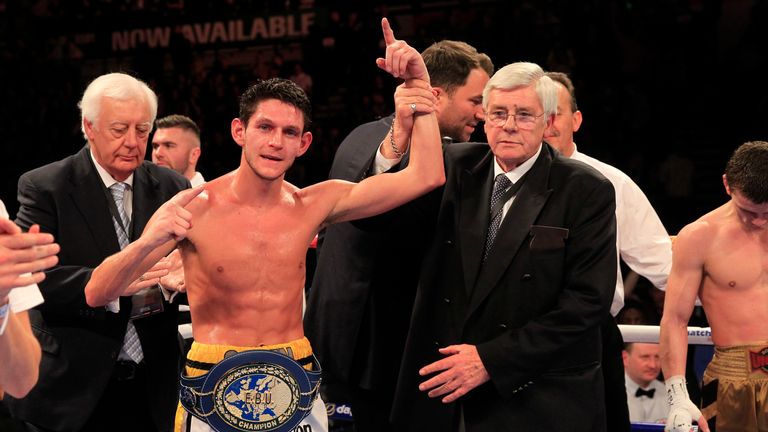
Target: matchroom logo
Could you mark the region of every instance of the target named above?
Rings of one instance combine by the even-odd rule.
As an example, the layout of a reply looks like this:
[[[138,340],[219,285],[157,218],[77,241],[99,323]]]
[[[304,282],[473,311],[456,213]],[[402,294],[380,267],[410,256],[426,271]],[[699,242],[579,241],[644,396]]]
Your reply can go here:
[[[756,352],[749,351],[750,361],[752,372],[759,369],[768,374],[768,347],[765,347]]]

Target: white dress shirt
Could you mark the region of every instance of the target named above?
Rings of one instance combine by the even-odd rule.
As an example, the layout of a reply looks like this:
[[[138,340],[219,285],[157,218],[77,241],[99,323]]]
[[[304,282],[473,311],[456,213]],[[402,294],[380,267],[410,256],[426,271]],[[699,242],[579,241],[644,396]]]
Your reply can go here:
[[[539,156],[540,155],[542,146],[540,145],[536,153],[524,162],[506,173],[505,174],[513,184],[520,180],[532,167]],[[514,196],[506,201],[502,210],[502,222],[513,202],[515,197]],[[494,158],[494,180],[497,175],[504,173],[495,157]]]
[[[191,185],[193,188],[206,182],[204,178],[201,173],[196,171],[195,174],[190,180]]]
[[[666,418],[669,410],[669,406],[667,402],[665,385],[660,380],[653,380],[645,390],[655,389],[654,397],[651,398],[644,395],[639,397],[635,396],[637,389],[641,387],[636,383],[625,373],[625,384],[627,395],[627,400],[631,422],[645,422],[656,423],[663,422]]]
[[[616,198],[617,244],[617,260],[622,259],[633,271],[646,278],[659,289],[665,290],[672,260],[672,251],[671,240],[662,223],[647,198],[637,184],[628,176],[616,168],[581,153],[576,149],[570,158],[588,164],[605,176],[614,186]],[[610,313],[615,316],[624,305],[624,287],[620,267],[617,266],[617,281]]]

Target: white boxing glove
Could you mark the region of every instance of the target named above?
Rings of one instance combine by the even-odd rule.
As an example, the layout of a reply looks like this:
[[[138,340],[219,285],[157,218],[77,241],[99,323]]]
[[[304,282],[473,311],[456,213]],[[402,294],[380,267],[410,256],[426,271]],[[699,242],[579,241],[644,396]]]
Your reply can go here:
[[[668,378],[665,382],[667,396],[670,407],[665,426],[665,432],[690,432],[692,428],[692,420],[697,420],[702,417],[702,413],[690,399],[688,394],[684,377],[680,375]]]

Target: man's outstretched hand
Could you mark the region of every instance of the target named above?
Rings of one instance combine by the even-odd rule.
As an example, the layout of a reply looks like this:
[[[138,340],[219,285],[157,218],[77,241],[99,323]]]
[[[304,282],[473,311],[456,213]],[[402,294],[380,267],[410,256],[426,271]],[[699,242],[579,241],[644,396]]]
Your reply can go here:
[[[385,58],[377,58],[376,62],[378,67],[386,71],[396,78],[400,78],[405,80],[414,79],[418,79],[429,83],[429,75],[425,64],[419,52],[404,41],[396,39],[387,19],[383,17],[382,22],[382,29],[386,46]]]

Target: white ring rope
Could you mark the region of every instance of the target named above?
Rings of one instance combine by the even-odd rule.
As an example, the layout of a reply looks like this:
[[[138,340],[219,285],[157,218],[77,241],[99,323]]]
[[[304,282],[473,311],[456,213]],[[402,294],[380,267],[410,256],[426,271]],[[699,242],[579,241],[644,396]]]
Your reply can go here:
[[[649,343],[659,343],[659,327],[646,325],[618,325],[619,328],[626,343],[634,342]],[[712,345],[711,332],[710,328],[706,327],[688,327],[688,340],[689,344],[700,345]],[[179,326],[179,331],[184,338],[188,339],[192,337],[192,328],[191,324],[183,324]]]
[[[659,343],[659,326],[643,325],[618,325],[625,343],[635,342],[646,343]],[[711,337],[711,329],[708,327],[688,327],[688,343],[695,345],[713,345]]]

